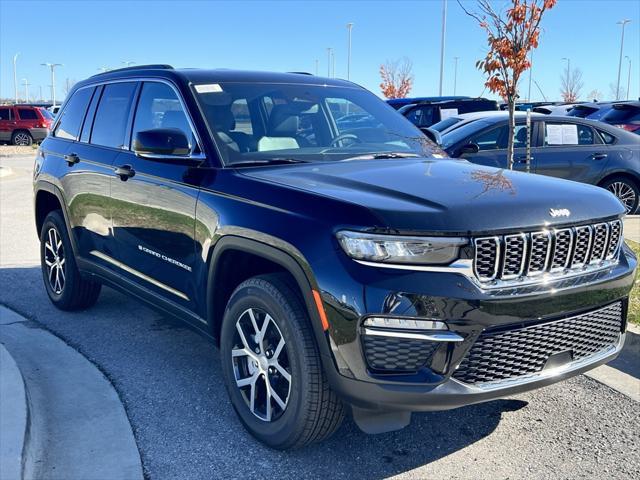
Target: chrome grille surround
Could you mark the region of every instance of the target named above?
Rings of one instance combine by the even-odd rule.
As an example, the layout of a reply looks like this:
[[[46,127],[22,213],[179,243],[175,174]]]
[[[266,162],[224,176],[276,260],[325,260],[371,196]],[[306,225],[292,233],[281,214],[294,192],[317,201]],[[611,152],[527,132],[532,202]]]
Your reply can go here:
[[[480,237],[473,240],[474,249],[473,270],[476,279],[483,288],[500,288],[535,283],[551,278],[560,278],[578,275],[616,264],[622,240],[622,222],[618,220],[592,225],[586,225],[550,230],[543,230],[526,233],[510,234],[502,236]]]

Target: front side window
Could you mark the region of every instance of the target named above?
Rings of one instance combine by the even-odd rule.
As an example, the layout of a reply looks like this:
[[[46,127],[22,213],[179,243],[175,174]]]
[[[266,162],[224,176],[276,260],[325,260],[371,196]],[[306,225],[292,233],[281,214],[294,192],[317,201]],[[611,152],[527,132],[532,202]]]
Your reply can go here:
[[[0,108],[0,120],[4,120],[6,121],[11,120],[12,115],[11,114],[11,109],[9,108]]]
[[[74,93],[67,103],[62,113],[53,135],[59,138],[74,140],[78,138],[79,133],[85,114],[87,106],[91,98],[93,88],[82,88]]]
[[[35,110],[33,109],[18,108],[18,119],[21,120],[38,120],[39,118]]]
[[[134,122],[132,140],[135,139],[138,132],[154,129],[163,128],[179,129],[187,138],[192,147],[195,143],[189,122],[180,102],[174,90],[167,84],[156,82],[145,82],[142,87]]]
[[[573,124],[545,123],[545,146],[580,145],[593,145],[595,142],[595,135],[592,128],[588,126],[579,124]]]
[[[506,148],[506,144],[505,141],[508,135],[508,127],[506,124],[505,126],[497,127],[481,133],[471,138],[470,143],[477,145],[480,151],[494,150],[499,149]]]
[[[128,121],[130,107],[136,87],[136,83],[132,82],[127,82],[123,83],[115,83],[105,85],[99,102],[94,121],[91,136],[91,143],[97,145],[116,148],[124,148],[126,126]]]
[[[441,150],[405,119],[372,94],[360,88],[305,84],[280,84],[231,82],[194,85],[193,90],[216,143],[220,148],[225,164],[289,160],[305,162],[343,160],[365,156],[378,156],[391,153],[397,156],[429,156],[435,153],[444,157]]]

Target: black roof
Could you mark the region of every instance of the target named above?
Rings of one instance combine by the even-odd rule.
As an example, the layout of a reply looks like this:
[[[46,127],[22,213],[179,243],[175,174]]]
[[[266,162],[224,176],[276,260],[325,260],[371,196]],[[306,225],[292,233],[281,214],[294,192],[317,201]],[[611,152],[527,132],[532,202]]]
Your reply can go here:
[[[189,68],[175,69],[169,65],[159,64],[157,65],[144,65],[127,67],[96,74],[80,84],[93,83],[97,80],[107,80],[132,77],[147,76],[174,79],[179,79],[195,83],[218,82],[261,82],[280,83],[317,84],[348,87],[355,87],[354,83],[340,79],[320,77],[303,72],[272,72],[223,69],[209,69]]]

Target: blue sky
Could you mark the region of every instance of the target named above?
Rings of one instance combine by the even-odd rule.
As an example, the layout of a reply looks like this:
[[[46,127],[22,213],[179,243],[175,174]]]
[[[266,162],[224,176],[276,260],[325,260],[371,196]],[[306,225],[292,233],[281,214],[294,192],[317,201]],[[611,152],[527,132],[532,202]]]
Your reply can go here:
[[[327,47],[335,48],[336,76],[346,78],[347,42],[347,22],[354,22],[351,79],[379,95],[379,67],[384,61],[408,57],[414,64],[415,84],[412,95],[436,95],[438,90],[441,12],[442,0],[402,1],[204,1],[23,1],[0,0],[0,98],[13,97],[12,57],[18,51],[18,82],[27,77],[31,95],[37,94],[40,86],[48,93],[49,70],[39,65],[43,62],[64,63],[56,72],[57,98],[63,97],[65,79],[79,80],[98,72],[100,66],[119,67],[128,59],[137,63],[168,63],[178,67],[214,67],[282,71],[315,71],[315,59],[319,60],[320,75],[327,72]],[[621,28],[615,23],[625,17],[633,21],[626,26],[624,55],[630,56],[632,64],[630,97],[640,97],[640,3],[636,0],[559,0],[557,6],[544,17],[540,48],[535,51],[533,77],[548,98],[559,99],[560,76],[564,68],[563,57],[570,57],[572,66],[583,71],[583,97],[595,89],[609,97],[610,85],[616,83]],[[486,52],[486,38],[474,20],[465,15],[455,0],[448,1],[444,94],[453,94],[454,57],[459,56],[457,94],[478,95],[483,91],[484,78],[474,65]],[[628,63],[623,59],[621,84],[626,88]],[[534,83],[531,94],[533,99],[543,100]],[[524,98],[527,93],[527,75],[520,89]],[[476,2],[466,1],[467,8],[473,8]]]

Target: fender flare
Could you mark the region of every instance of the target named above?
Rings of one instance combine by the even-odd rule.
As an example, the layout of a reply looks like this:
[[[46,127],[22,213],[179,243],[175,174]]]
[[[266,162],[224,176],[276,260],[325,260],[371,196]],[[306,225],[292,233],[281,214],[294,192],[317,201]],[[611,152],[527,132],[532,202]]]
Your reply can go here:
[[[65,197],[61,189],[52,183],[42,180],[37,180],[34,186],[34,196],[33,205],[36,222],[36,229],[38,237],[41,235],[37,228],[37,197],[39,192],[42,191],[52,194],[57,198],[61,208],[64,221],[67,229],[67,233],[71,243],[73,251],[76,256],[78,251],[75,235],[74,236],[69,218],[68,208]]]
[[[218,263],[223,253],[229,250],[236,250],[256,255],[279,265],[291,274],[302,294],[304,303],[311,321],[311,325],[314,332],[321,356],[327,358],[332,358],[330,351],[327,333],[323,330],[321,317],[314,300],[313,291],[318,291],[317,283],[310,270],[305,271],[298,261],[292,255],[281,249],[250,238],[229,234],[217,240],[208,265],[206,296],[206,308],[207,322],[212,330],[211,334],[219,340],[214,330],[216,323],[214,316],[215,308],[213,290],[218,280],[216,273]]]

